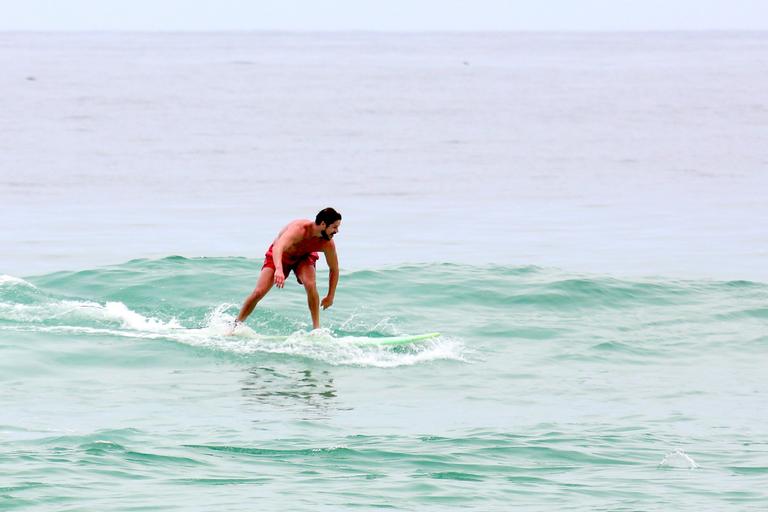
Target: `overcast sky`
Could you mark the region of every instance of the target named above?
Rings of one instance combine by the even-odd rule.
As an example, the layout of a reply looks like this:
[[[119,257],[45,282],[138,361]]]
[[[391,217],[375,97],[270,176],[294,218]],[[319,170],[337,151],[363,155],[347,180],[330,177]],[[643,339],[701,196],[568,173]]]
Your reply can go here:
[[[308,0],[0,0],[0,30],[397,30],[747,30],[768,30],[768,0]]]

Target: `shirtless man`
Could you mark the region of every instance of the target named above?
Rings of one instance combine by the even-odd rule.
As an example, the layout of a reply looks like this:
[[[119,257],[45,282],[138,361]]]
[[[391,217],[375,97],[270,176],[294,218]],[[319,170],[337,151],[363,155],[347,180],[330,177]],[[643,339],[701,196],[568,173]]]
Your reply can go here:
[[[274,284],[279,288],[283,288],[287,276],[294,270],[298,282],[305,287],[314,330],[320,327],[320,307],[326,309],[332,306],[339,277],[338,262],[333,236],[338,232],[342,216],[332,208],[325,208],[318,213],[314,222],[304,219],[291,221],[278,235],[265,255],[265,260],[255,288],[245,301],[235,322],[233,330],[249,316],[259,301],[267,294]],[[329,268],[329,285],[328,294],[320,301],[316,283],[315,263],[321,250],[324,254]]]

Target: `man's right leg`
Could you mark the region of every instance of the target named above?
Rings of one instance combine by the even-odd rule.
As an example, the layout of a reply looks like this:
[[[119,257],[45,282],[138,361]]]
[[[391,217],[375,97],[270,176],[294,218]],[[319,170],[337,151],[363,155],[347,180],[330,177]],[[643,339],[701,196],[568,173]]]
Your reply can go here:
[[[253,291],[245,301],[237,318],[237,322],[242,322],[250,315],[257,304],[269,291],[272,287],[274,283],[274,276],[275,270],[265,266],[261,271],[255,288]]]
[[[316,271],[312,260],[304,260],[298,264],[295,270],[296,275],[300,283],[304,285],[307,295],[308,305],[311,315],[313,325],[313,329],[320,329],[320,301],[318,291],[316,285]]]

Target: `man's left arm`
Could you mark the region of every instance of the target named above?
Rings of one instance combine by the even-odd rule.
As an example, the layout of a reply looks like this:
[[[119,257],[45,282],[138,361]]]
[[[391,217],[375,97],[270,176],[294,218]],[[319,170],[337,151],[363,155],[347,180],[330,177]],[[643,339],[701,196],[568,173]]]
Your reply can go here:
[[[321,304],[322,308],[325,309],[329,308],[333,304],[335,293],[339,278],[339,274],[338,259],[334,244],[332,241],[324,251],[325,258],[329,268],[329,286],[327,295],[322,299]]]

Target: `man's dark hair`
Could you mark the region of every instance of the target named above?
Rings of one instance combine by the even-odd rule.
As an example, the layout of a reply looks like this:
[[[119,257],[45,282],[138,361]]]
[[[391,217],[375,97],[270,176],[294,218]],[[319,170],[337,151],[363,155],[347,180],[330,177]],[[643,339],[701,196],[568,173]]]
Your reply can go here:
[[[320,225],[323,221],[328,226],[341,219],[341,214],[334,209],[329,207],[320,211],[317,215],[315,221],[316,225]]]

